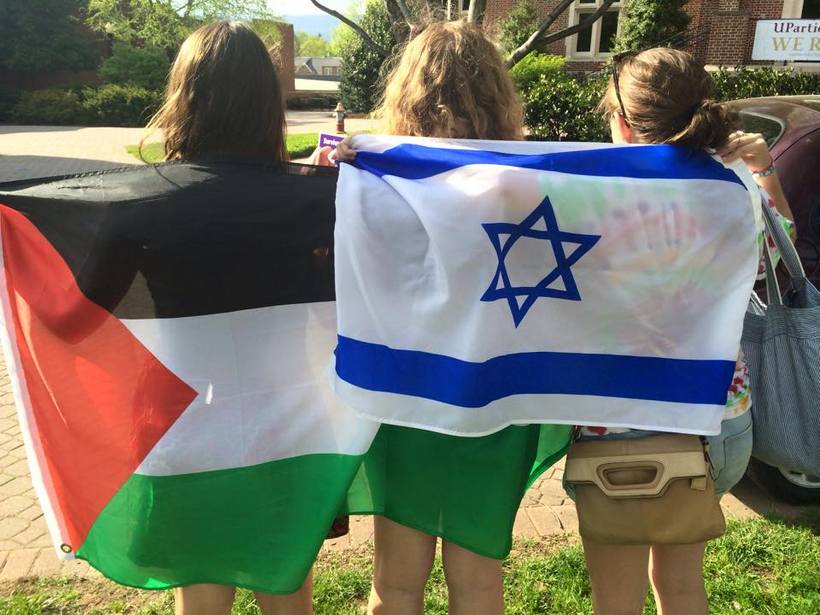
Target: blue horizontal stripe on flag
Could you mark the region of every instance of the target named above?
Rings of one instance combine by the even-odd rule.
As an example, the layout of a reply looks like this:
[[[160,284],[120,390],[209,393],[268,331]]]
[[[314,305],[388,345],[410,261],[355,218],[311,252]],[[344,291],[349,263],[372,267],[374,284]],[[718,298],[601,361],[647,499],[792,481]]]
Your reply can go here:
[[[524,155],[485,151],[438,148],[405,143],[380,153],[364,151],[358,152],[353,165],[381,177],[386,175],[410,179],[423,179],[467,165],[480,164],[497,165],[589,176],[658,179],[702,179],[726,181],[746,187],[733,171],[725,167],[703,151],[694,151],[680,146],[660,145],[579,150],[532,155]]]
[[[362,389],[420,397],[462,407],[480,407],[509,396],[523,394],[551,394],[586,395],[696,404],[724,405],[735,367],[734,361],[716,360],[695,360],[595,354],[548,352],[520,353],[495,357],[484,362],[472,362],[425,352],[395,349],[338,335],[336,355],[336,372],[341,379]]]

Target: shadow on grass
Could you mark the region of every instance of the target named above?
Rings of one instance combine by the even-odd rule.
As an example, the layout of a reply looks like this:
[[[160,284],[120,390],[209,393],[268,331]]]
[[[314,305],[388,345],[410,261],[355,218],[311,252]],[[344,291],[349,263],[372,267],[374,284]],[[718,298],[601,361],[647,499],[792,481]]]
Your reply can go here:
[[[774,521],[808,528],[816,534],[820,533],[820,505],[801,505],[789,504],[778,500],[770,495],[747,475],[730,491],[738,500],[758,514]]]

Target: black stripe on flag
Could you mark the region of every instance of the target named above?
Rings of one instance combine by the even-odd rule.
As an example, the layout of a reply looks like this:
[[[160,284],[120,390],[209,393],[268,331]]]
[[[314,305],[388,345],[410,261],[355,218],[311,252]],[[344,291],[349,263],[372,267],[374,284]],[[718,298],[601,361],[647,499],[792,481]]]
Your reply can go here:
[[[84,295],[120,318],[183,317],[281,305],[334,300],[332,248],[337,170],[290,164],[273,166],[233,163],[173,163],[124,169],[50,181],[38,180],[0,185],[0,202],[24,213],[65,259]]]

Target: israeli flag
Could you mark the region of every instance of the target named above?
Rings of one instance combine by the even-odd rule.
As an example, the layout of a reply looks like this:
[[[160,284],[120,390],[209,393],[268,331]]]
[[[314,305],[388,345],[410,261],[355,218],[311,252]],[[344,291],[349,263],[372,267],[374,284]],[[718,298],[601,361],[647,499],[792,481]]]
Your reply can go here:
[[[548,423],[625,427],[696,434],[717,434],[738,352],[744,314],[755,278],[758,258],[759,193],[747,171],[725,167],[717,157],[672,146],[622,146],[593,144],[462,141],[363,136],[355,138],[356,163],[342,166],[337,192],[337,219],[335,235],[338,338],[334,369],[336,393],[362,416],[381,422],[469,436],[488,434],[513,424]]]

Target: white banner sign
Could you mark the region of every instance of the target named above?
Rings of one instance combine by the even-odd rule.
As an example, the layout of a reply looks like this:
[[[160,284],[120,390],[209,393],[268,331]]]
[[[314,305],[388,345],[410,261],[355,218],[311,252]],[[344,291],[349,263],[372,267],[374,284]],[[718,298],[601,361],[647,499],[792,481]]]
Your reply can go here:
[[[755,38],[752,54],[752,60],[811,61],[820,61],[820,20],[804,19],[792,20],[762,20],[757,22]]]

